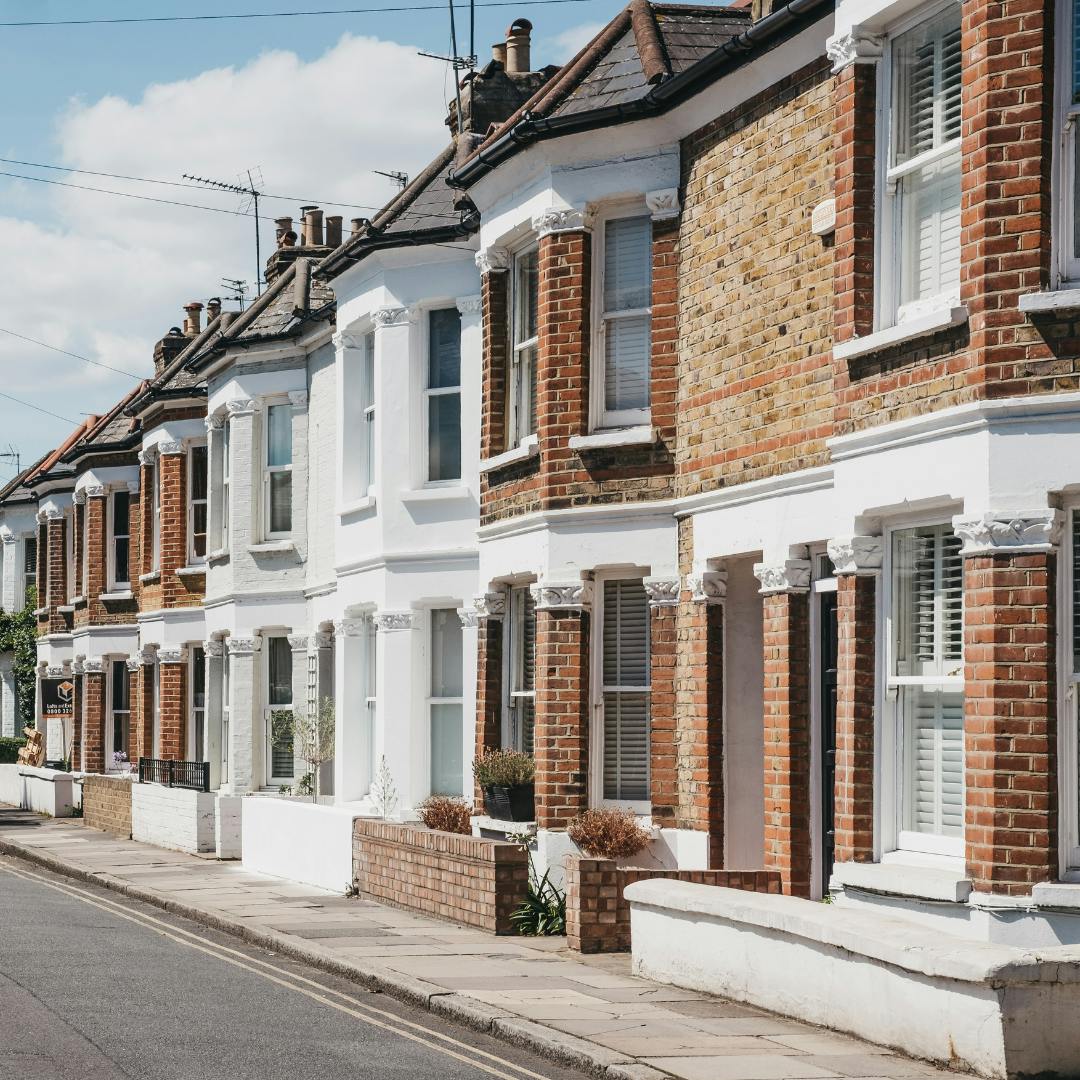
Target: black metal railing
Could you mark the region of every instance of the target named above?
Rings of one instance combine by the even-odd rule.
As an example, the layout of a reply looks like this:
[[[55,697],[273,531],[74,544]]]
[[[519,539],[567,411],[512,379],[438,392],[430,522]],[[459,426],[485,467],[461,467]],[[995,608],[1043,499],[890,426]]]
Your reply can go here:
[[[210,767],[209,762],[170,760],[140,757],[138,763],[139,783],[155,783],[170,787],[187,789],[204,792],[210,792]]]

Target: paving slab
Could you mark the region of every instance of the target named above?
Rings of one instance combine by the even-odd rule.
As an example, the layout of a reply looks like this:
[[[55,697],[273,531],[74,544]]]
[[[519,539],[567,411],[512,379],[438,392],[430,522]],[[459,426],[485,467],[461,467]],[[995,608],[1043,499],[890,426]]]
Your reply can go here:
[[[245,871],[241,865],[161,850],[90,829],[77,820],[53,821],[0,806],[0,851],[34,859],[47,866],[161,906],[410,1001],[611,1080],[938,1080],[955,1075],[855,1039],[734,1002],[634,977],[626,954],[584,956],[569,951],[563,938],[540,939],[499,937],[416,913]]]

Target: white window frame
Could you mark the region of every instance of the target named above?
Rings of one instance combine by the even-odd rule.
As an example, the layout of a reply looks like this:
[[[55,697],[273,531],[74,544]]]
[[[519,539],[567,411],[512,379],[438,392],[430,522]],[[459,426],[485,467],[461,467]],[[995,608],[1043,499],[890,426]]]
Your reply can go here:
[[[879,330],[889,328],[933,311],[944,310],[959,304],[959,295],[943,294],[900,305],[900,264],[902,249],[900,201],[897,189],[899,182],[904,176],[936,163],[960,151],[960,138],[923,153],[897,166],[892,165],[895,146],[894,106],[895,68],[893,56],[896,40],[905,33],[934,18],[953,6],[959,6],[959,0],[947,0],[923,6],[888,29],[878,72],[877,97],[878,101],[875,148],[876,166],[875,328]]]
[[[1080,208],[1074,195],[1077,179],[1077,153],[1080,148],[1080,102],[1073,103],[1073,70],[1072,39],[1074,19],[1073,0],[1061,0],[1057,7],[1057,42],[1055,60],[1055,131],[1053,180],[1056,190],[1052,205],[1055,256],[1053,261],[1056,284],[1080,287],[1080,250],[1074,250],[1073,235]]]
[[[605,687],[603,680],[604,583],[609,580],[630,580],[644,577],[647,572],[641,569],[626,569],[614,571],[597,572],[594,579],[590,631],[590,687],[589,780],[589,804],[596,807],[613,806],[631,809],[641,817],[651,817],[652,809],[651,799],[641,800],[612,800],[604,798],[604,692],[621,690],[646,694],[649,701],[649,725],[650,733],[648,753],[650,791],[652,766],[651,753],[651,650],[652,611],[650,606],[647,610],[647,627],[648,657],[646,665],[650,673],[649,686]]]
[[[75,549],[75,538],[77,517],[75,504],[72,504],[65,512],[65,557],[66,579],[65,586],[67,603],[71,604],[76,596],[75,585],[75,570],[76,566]]]
[[[207,560],[210,547],[210,461],[208,444],[204,439],[190,443],[188,447],[186,466],[187,471],[186,480],[187,504],[186,510],[187,524],[187,565],[192,566],[204,564]],[[205,480],[205,496],[198,500],[193,497],[196,453],[200,448],[205,452],[206,473]],[[201,504],[205,511],[204,552],[200,557],[194,551],[195,522],[195,507]]]
[[[124,487],[115,489],[109,492],[105,510],[107,516],[106,527],[107,542],[108,586],[111,592],[130,589],[131,583],[130,563],[131,553],[131,540],[130,515],[132,496],[128,488]],[[125,494],[129,500],[128,513],[128,531],[126,535],[128,542],[128,561],[122,577],[119,572],[119,566],[116,556],[116,540],[126,538],[115,533],[115,498],[118,494]]]
[[[503,657],[501,747],[528,752],[524,745],[523,728],[520,722],[519,702],[532,701],[535,715],[535,656],[534,661],[534,687],[532,691],[514,689],[522,680],[524,649],[523,625],[527,598],[531,588],[530,584],[511,584],[506,587],[506,612],[503,622]]]
[[[293,435],[293,407],[287,398],[282,400],[269,400],[264,403],[261,444],[262,474],[262,533],[263,539],[270,541],[291,539],[294,533],[295,523],[295,493],[292,481],[290,483],[290,526],[288,530],[272,530],[271,525],[271,474],[287,472],[292,476],[294,468],[295,449]],[[270,436],[270,410],[278,407],[286,409],[289,417],[290,443],[290,460],[287,465],[273,466],[269,465]]]
[[[521,445],[524,440],[536,434],[535,426],[528,423],[531,377],[529,364],[536,368],[538,361],[540,291],[539,286],[539,242],[534,236],[528,242],[511,252],[507,301],[508,321],[508,368],[506,374],[506,417],[507,447],[511,449]],[[537,256],[538,287],[537,292],[537,334],[527,339],[517,340],[520,321],[519,304],[519,266],[523,260],[535,252]],[[532,360],[528,359],[531,350]]]
[[[128,734],[130,738],[130,728],[131,706],[129,677],[125,660],[115,657],[104,659],[108,671],[106,692],[107,696],[107,706],[106,715],[107,721],[104,748],[104,766],[106,772],[120,772],[113,764],[113,758],[117,716],[127,716]],[[128,702],[128,709],[122,710],[114,708],[116,672],[114,668],[117,664],[121,665],[122,677],[126,685],[125,690]],[[124,752],[127,753],[128,740],[125,740]]]
[[[207,699],[205,683],[208,659],[203,644],[201,642],[187,646],[187,714],[189,719],[187,734],[187,760],[201,762],[205,760],[207,730]],[[203,704],[200,708],[195,705],[196,684],[195,679],[196,652],[202,654],[204,680],[203,685]],[[203,741],[201,746],[195,736],[196,730],[195,717],[197,713],[201,713]]]
[[[946,860],[953,865],[964,858],[965,836],[947,837],[918,833],[905,829],[905,812],[908,793],[905,772],[905,742],[904,719],[899,690],[901,686],[921,685],[951,692],[965,693],[963,656],[958,664],[958,674],[946,676],[894,675],[896,647],[896,629],[893,611],[896,575],[894,552],[895,534],[922,527],[951,526],[951,514],[942,514],[894,521],[884,529],[884,553],[881,596],[882,600],[878,624],[882,629],[882,707],[877,711],[880,718],[876,742],[880,749],[876,772],[882,787],[880,802],[882,853],[886,855],[934,864]]]
[[[82,520],[83,522],[82,535],[80,581],[81,589],[75,590],[76,594],[85,597],[89,595],[88,573],[89,569],[89,522],[90,518],[88,502],[88,498],[83,504]],[[109,503],[107,498],[105,512],[108,513]]]
[[[277,711],[286,711],[293,712],[295,708],[294,695],[294,680],[290,676],[290,702],[271,704],[269,700],[270,696],[270,641],[276,640],[284,640],[291,659],[291,663],[295,663],[287,635],[275,632],[263,634],[262,687],[263,691],[266,764],[265,768],[266,784],[272,787],[277,785],[294,783],[297,779],[296,774],[295,741],[294,742],[291,773],[287,775],[274,774],[274,748],[272,714]]]
[[[1080,881],[1080,672],[1073,659],[1076,640],[1073,613],[1073,599],[1076,576],[1075,560],[1080,556],[1074,537],[1074,524],[1080,517],[1080,498],[1066,502],[1066,527],[1060,553],[1059,594],[1059,690],[1058,729],[1059,827],[1060,872],[1063,880]]]
[[[231,508],[230,499],[231,477],[231,421],[227,415],[222,424],[221,451],[221,486],[220,509],[220,546],[222,550],[229,550]]]
[[[375,486],[376,430],[376,337],[374,329],[369,329],[362,336],[359,378],[360,399],[362,422],[360,475],[360,498],[371,495]]]
[[[424,487],[435,488],[461,486],[464,463],[461,426],[462,389],[459,346],[459,378],[456,386],[434,388],[430,386],[431,342],[431,317],[434,312],[444,310],[457,312],[456,306],[436,305],[425,310],[424,315],[423,369],[421,382],[422,416],[421,420],[422,442],[422,483]],[[459,402],[459,465],[458,476],[436,480],[431,478],[430,443],[430,404],[432,397],[457,395]]]
[[[606,226],[610,222],[625,218],[649,218],[651,227],[651,216],[644,201],[608,206],[597,217],[592,230],[591,332],[590,353],[590,430],[597,431],[639,426],[651,421],[652,329],[651,323],[653,308],[651,301],[647,307],[606,312],[604,308]],[[646,316],[650,319],[649,389],[650,405],[642,409],[607,410],[605,389],[606,361],[606,325],[613,319]],[[652,274],[652,244],[650,235],[650,283]]]
[[[18,609],[22,610],[26,605],[26,598],[31,588],[37,589],[37,574],[39,553],[37,534],[23,537],[22,558],[22,565],[23,593],[18,602]],[[28,554],[31,549],[34,553],[32,571],[27,568]],[[44,598],[38,598],[37,602],[40,607],[44,602]]]

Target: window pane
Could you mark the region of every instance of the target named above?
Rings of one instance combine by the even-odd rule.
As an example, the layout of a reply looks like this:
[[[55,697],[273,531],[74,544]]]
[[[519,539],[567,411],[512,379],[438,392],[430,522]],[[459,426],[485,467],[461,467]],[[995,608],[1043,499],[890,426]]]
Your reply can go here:
[[[513,342],[517,344],[529,340],[537,335],[538,281],[538,250],[533,250],[518,256],[515,260],[515,280],[514,284],[515,300],[514,327]]]
[[[24,572],[28,575],[32,575],[36,574],[37,564],[37,545],[36,538],[29,537],[24,540]]]
[[[429,313],[429,361],[428,388],[456,387],[460,385],[460,314],[456,308],[434,310]]]
[[[901,688],[905,735],[905,772],[907,783],[906,827],[914,832],[956,837],[963,836],[964,808],[963,721],[964,693],[929,692],[918,686],[905,686]]]
[[[649,714],[648,695],[636,692],[624,693],[604,693],[604,766],[603,770],[604,798],[611,800],[644,801],[649,800]]]
[[[1072,639],[1073,673],[1080,673],[1080,510],[1074,510],[1071,515],[1072,533],[1072,623]]]
[[[112,706],[114,710],[127,710],[129,706],[129,696],[128,689],[129,685],[126,664],[124,660],[112,661],[111,669],[112,679]]]
[[[895,46],[896,90],[896,162],[900,163],[960,137],[961,85],[961,53],[960,4],[954,4],[940,14],[897,38]]]
[[[127,584],[130,580],[129,564],[130,550],[130,543],[128,537],[114,539],[114,571],[116,584]]]
[[[191,460],[190,464],[191,486],[190,499],[193,501],[207,499],[208,471],[208,454],[206,445],[191,446]]]
[[[125,491],[115,491],[112,496],[112,528],[114,537],[128,536],[130,527],[129,511],[130,505],[130,494]]]
[[[608,411],[642,409],[649,407],[650,339],[650,317],[646,316],[608,319],[605,324],[605,406]]]
[[[463,795],[463,717],[461,704],[432,704],[430,708],[431,746],[431,793],[458,796]]]
[[[198,557],[205,557],[206,551],[207,515],[208,509],[206,503],[193,506],[192,511],[192,544],[193,554]]]
[[[270,531],[274,533],[287,533],[291,531],[291,472],[277,472],[270,475]]]
[[[959,294],[960,274],[960,156],[958,151],[947,158],[901,178],[899,189],[899,207],[901,234],[901,305],[936,296]]]
[[[431,612],[431,697],[460,697],[462,693],[462,628],[456,609],[438,609]]]
[[[608,312],[643,308],[651,305],[651,217],[620,218],[607,222],[605,227],[604,278],[604,311]]]
[[[190,673],[191,677],[191,695],[193,707],[201,709],[205,706],[205,653],[202,647],[194,647],[191,653]]]
[[[931,526],[897,532],[894,537],[895,585],[893,607],[896,647],[896,675],[943,676],[961,674],[963,646],[963,564],[960,539],[946,526]]]
[[[292,464],[291,405],[273,405],[267,409],[267,465],[272,466],[282,466]]]
[[[649,616],[648,601],[642,582],[638,579],[610,580],[604,582],[603,639],[603,682],[606,687],[623,686],[648,686],[650,682],[649,661]]]
[[[432,481],[450,480],[460,478],[461,474],[460,399],[459,393],[428,396],[428,479]]]
[[[288,705],[292,704],[292,653],[287,637],[271,637],[266,640],[268,672],[268,702],[269,706]]]
[[[1072,65],[1072,99],[1074,103],[1080,102],[1080,0],[1072,0],[1072,38],[1071,45]]]

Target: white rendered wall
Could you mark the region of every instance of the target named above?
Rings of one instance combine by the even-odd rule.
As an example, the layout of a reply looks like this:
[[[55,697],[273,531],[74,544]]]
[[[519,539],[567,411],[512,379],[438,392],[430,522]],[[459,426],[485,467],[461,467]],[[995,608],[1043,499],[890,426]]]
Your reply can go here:
[[[352,829],[356,814],[348,809],[314,804],[296,799],[250,796],[242,799],[242,848],[244,869],[312,885],[342,894],[353,879],[352,860]]]
[[[215,794],[165,787],[160,785],[134,783],[132,787],[132,839],[159,847],[193,853],[215,851]]]

